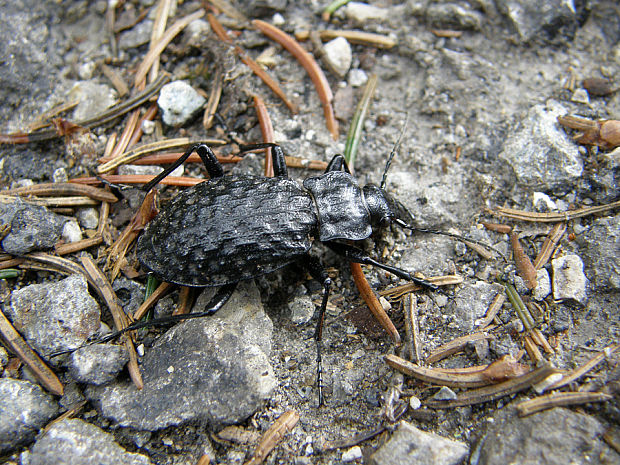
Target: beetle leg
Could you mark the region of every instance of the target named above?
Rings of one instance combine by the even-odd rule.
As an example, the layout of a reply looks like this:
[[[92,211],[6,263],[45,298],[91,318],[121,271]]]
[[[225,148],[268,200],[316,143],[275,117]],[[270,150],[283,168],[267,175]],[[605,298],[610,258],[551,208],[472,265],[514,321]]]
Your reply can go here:
[[[314,337],[316,342],[317,362],[317,379],[319,403],[320,408],[324,403],[323,393],[322,360],[322,353],[321,348],[323,328],[327,303],[332,282],[324,268],[319,261],[319,260],[307,254],[306,259],[303,263],[314,279],[322,283],[324,290]]]
[[[240,146],[240,151],[241,153],[254,150],[268,148],[272,148],[271,152],[272,156],[273,163],[274,177],[283,177],[288,178],[288,172],[285,157],[281,147],[275,143],[257,143],[255,144],[249,144]]]
[[[151,326],[162,325],[179,322],[184,320],[200,318],[212,315],[222,308],[231,297],[238,283],[236,282],[221,286],[205,307],[207,309],[201,312],[173,315],[168,316],[147,321],[138,321],[119,331],[113,333],[92,343],[102,343],[110,341],[127,332]]]
[[[349,245],[331,241],[327,241],[322,243],[338,254],[353,262],[370,265],[383,269],[403,279],[405,279],[432,290],[437,290],[438,287],[426,280],[413,276],[413,274],[405,270],[378,262],[370,257],[362,250]]]
[[[342,154],[336,154],[329,163],[324,173],[335,171],[344,171],[351,174],[350,170],[346,161],[346,160]]]
[[[194,151],[199,155],[205,166],[211,178],[221,177],[224,173],[222,166],[217,159],[217,158],[210,148],[204,144],[198,144],[192,146],[178,159],[171,165],[143,187],[144,191],[149,191],[163,179],[171,173],[185,161]]]

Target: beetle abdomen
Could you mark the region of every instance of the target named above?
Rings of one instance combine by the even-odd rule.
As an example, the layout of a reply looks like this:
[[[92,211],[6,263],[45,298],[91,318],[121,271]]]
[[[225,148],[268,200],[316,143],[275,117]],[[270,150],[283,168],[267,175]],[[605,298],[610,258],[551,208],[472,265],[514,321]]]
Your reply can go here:
[[[248,279],[271,272],[291,262],[308,251],[311,246],[310,236],[314,231],[317,221],[313,203],[309,195],[295,182],[285,178],[268,178],[253,176],[225,176],[198,184],[174,197],[151,222],[138,242],[137,254],[141,264],[165,281],[191,286],[216,286]]]

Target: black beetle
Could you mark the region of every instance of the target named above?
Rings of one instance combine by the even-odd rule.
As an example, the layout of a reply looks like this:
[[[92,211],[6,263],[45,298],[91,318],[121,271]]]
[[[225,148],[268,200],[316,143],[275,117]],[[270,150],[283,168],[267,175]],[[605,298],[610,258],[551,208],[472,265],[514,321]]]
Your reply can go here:
[[[433,285],[404,270],[377,262],[351,243],[368,238],[374,230],[395,223],[410,229],[411,216],[401,204],[386,193],[383,188],[385,173],[381,187],[372,184],[360,187],[351,173],[343,156],[337,154],[330,162],[324,174],[304,180],[303,187],[289,178],[282,149],[276,144],[255,144],[247,149],[272,147],[274,177],[239,175],[224,176],[222,167],[209,147],[201,143],[191,147],[173,164],[144,187],[150,190],[195,151],[201,157],[211,179],[185,190],[172,199],[148,225],[137,243],[137,258],[143,266],[161,280],[186,286],[201,287],[221,287],[203,312],[184,315],[174,319],[195,318],[213,314],[223,306],[230,297],[238,282],[272,272],[294,261],[299,261],[307,267],[313,277],[323,284],[324,290],[316,331],[319,406],[323,403],[321,353],[320,347],[322,328],[331,282],[318,260],[309,255],[313,237],[350,261],[376,266],[403,278],[435,289]],[[126,329],[133,329],[143,325],[139,323]]]

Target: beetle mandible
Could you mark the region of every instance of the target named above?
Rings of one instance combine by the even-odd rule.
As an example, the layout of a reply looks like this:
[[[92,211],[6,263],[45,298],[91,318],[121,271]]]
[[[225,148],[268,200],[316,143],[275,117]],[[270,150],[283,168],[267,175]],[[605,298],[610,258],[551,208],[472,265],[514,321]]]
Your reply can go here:
[[[375,261],[361,249],[351,244],[368,238],[374,230],[395,223],[410,229],[411,216],[401,204],[385,192],[385,172],[381,187],[371,184],[360,187],[351,173],[343,156],[335,155],[322,175],[305,179],[302,186],[289,178],[283,152],[278,144],[253,144],[244,150],[272,147],[274,177],[243,175],[224,175],[222,167],[211,149],[202,143],[191,147],[172,165],[145,186],[148,191],[196,151],[209,173],[210,179],[185,190],[172,199],[146,227],[137,244],[137,256],[140,264],[161,280],[186,286],[220,288],[207,306],[207,311],[182,316],[186,318],[195,318],[214,314],[227,302],[239,282],[270,273],[295,261],[300,261],[324,287],[315,334],[317,349],[317,378],[319,405],[323,404],[321,350],[322,328],[331,285],[331,280],[317,259],[309,254],[313,238],[351,261],[381,268],[399,277],[435,289],[429,282],[415,277],[410,272]]]

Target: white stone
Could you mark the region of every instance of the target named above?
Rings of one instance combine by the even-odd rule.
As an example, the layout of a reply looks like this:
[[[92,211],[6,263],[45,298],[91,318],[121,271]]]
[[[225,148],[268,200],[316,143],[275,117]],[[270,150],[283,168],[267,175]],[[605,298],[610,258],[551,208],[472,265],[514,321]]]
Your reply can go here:
[[[581,88],[577,88],[579,89],[576,89],[571,97],[571,101],[576,103],[589,104],[590,102],[589,95],[586,89]]]
[[[353,87],[359,87],[363,85],[367,82],[368,78],[366,72],[360,69],[352,69],[348,75],[348,80],[349,84]]]
[[[355,446],[342,453],[342,462],[346,462],[345,463],[354,461],[362,458],[362,451],[360,447],[359,446]]]
[[[95,208],[82,208],[77,211],[76,216],[81,226],[85,229],[93,229],[97,228],[99,219],[99,214]]]
[[[82,234],[80,228],[76,220],[71,220],[66,222],[63,228],[62,235],[62,239],[67,243],[73,243],[82,240]]]
[[[583,305],[587,301],[586,291],[587,279],[583,271],[584,267],[581,258],[574,254],[569,254],[553,260],[551,262],[553,270],[553,296],[556,301],[571,300],[579,302]]]
[[[186,123],[202,108],[206,101],[197,91],[184,81],[174,81],[162,87],[157,102],[162,112],[162,118],[165,124],[172,126],[180,126]]]
[[[343,37],[337,37],[324,45],[323,49],[325,53],[325,58],[331,65],[333,71],[342,79],[348,72],[352,62],[352,50],[348,41]]]
[[[350,2],[342,9],[346,17],[358,23],[363,23],[372,20],[384,20],[388,19],[388,10],[360,2]]]
[[[540,212],[557,211],[557,206],[553,200],[546,194],[541,192],[533,192],[533,205],[536,210]]]

